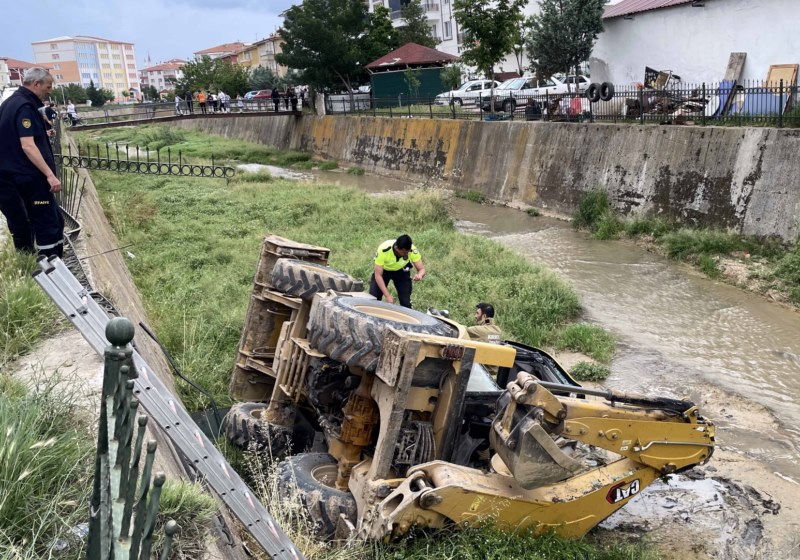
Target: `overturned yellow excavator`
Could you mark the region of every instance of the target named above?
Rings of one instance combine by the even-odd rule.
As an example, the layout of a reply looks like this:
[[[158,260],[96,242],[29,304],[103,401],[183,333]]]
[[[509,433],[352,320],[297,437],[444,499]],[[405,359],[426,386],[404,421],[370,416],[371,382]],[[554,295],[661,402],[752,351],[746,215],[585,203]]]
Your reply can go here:
[[[544,351],[509,341],[501,345],[470,341],[464,327],[450,320],[380,302],[363,293],[362,282],[327,266],[329,250],[269,235],[265,240],[231,385],[232,396],[240,402],[229,412],[226,433],[235,444],[287,456],[278,466],[284,493],[298,492],[321,538],[340,538],[355,534],[368,539],[394,539],[415,528],[435,528],[453,524],[478,525],[490,521],[500,527],[553,531],[567,537],[581,537],[660,476],[681,472],[708,461],[714,451],[714,427],[692,402],[583,388]],[[497,381],[486,368],[498,367]]]

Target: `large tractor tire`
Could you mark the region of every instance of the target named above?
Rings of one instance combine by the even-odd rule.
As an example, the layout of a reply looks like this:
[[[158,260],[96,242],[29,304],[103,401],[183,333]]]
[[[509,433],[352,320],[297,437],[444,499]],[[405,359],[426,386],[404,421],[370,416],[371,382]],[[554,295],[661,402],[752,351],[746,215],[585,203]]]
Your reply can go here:
[[[225,424],[225,433],[230,441],[242,449],[255,452],[267,452],[273,457],[280,457],[298,450],[304,450],[313,442],[314,430],[306,421],[294,413],[288,412],[284,415],[287,421],[285,425],[273,424],[263,419],[263,415],[269,405],[262,403],[247,402],[235,404],[226,415]]]
[[[316,293],[331,290],[343,292],[361,292],[364,288],[362,281],[330,267],[316,263],[292,259],[279,259],[273,269],[271,279],[272,286],[284,293],[306,299],[311,299]]]
[[[335,486],[338,464],[328,453],[306,453],[289,457],[280,463],[277,468],[279,479],[278,492],[283,502],[290,501],[297,496],[306,512],[315,524],[314,531],[317,537],[328,540],[333,539],[336,533],[336,526],[342,513],[354,526],[357,522],[357,507],[355,499],[349,491],[338,490]]]
[[[381,350],[385,331],[387,327],[410,332],[451,337],[457,336],[455,329],[432,316],[407,308],[371,299],[341,296],[328,299],[315,307],[309,321],[309,338],[311,346],[334,360],[344,363],[349,366],[358,366],[370,371],[375,371]]]

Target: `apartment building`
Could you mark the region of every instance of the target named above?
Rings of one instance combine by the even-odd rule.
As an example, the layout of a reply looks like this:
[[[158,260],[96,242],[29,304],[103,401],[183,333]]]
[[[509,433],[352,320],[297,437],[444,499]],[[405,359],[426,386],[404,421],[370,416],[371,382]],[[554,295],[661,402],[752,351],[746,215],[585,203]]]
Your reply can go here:
[[[203,56],[207,56],[213,59],[230,57],[241,51],[248,46],[246,43],[241,42],[226,43],[209,48],[194,52],[195,59],[199,59]]]
[[[117,100],[123,100],[122,92],[139,92],[141,88],[137,66],[134,44],[89,36],[63,36],[32,43],[35,62],[39,65],[46,65],[52,68],[51,72],[58,83],[74,83],[87,87],[92,81],[96,87],[110,90],[115,93]]]
[[[246,67],[251,70],[260,67],[270,68],[277,76],[284,76],[288,72],[288,68],[277,63],[275,55],[282,52],[281,47],[283,40],[277,32],[266,38],[252,43],[244,44],[240,49],[216,56],[231,63]],[[205,54],[214,49],[206,49],[206,51],[199,51]],[[239,43],[225,44],[232,45]],[[213,48],[216,49],[223,46]]]
[[[174,90],[175,82],[183,78],[182,66],[188,62],[181,59],[171,59],[162,63],[142,69],[140,76],[140,81],[142,88],[152,86],[159,92]]]

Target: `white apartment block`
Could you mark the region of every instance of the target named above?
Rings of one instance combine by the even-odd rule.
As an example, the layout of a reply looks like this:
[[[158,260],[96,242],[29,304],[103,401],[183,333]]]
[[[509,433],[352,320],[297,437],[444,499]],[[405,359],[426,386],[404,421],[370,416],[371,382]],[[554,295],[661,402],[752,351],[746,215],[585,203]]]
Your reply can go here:
[[[141,71],[140,80],[142,87],[153,86],[160,92],[175,89],[175,83],[183,78],[182,66],[188,62],[181,59],[172,59],[162,63],[142,69]]]
[[[35,62],[52,68],[51,72],[54,76],[57,83],[75,83],[87,87],[92,81],[96,87],[110,90],[115,93],[117,100],[123,100],[122,91],[138,93],[141,89],[134,47],[132,43],[123,42],[88,36],[63,36],[32,43]]]

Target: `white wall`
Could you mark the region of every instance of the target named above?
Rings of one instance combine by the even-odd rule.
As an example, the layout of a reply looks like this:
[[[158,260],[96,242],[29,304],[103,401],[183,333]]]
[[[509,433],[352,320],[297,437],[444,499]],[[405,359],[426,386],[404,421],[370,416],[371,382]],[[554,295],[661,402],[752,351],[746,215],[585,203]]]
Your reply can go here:
[[[800,19],[800,0],[705,0],[705,7],[692,7],[690,4],[635,14],[631,21],[620,17],[604,21],[605,31],[599,37],[590,62],[592,80],[597,82],[610,81],[620,85],[629,85],[643,81],[645,65],[660,70],[671,70],[680,76],[684,82],[717,82],[723,79],[731,52],[746,52],[747,56],[741,79],[765,81],[771,64],[800,63],[800,34],[797,29],[797,23]]]

